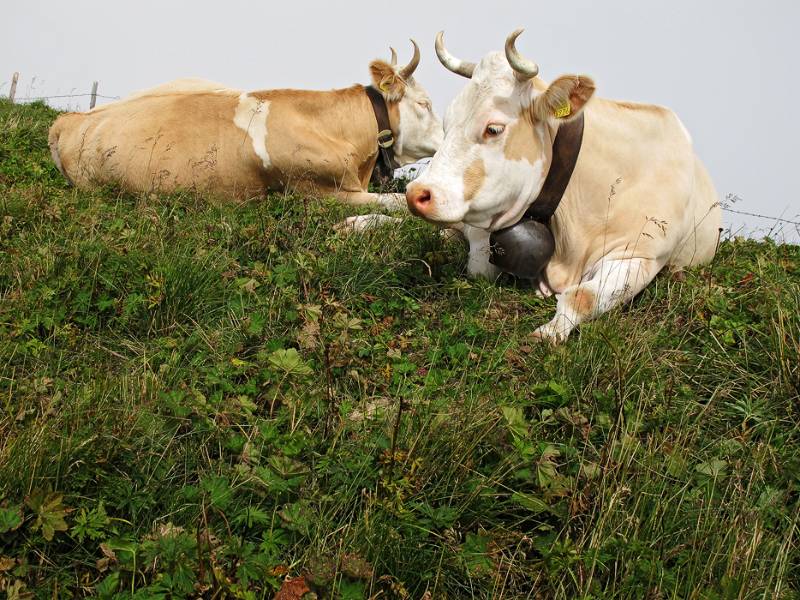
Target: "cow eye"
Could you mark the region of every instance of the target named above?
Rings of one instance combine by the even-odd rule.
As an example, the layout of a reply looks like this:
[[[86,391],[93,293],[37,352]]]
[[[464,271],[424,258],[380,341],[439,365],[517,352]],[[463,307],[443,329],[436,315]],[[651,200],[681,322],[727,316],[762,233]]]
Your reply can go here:
[[[421,101],[417,103],[420,106],[424,109],[426,110],[430,110],[431,109],[431,105],[429,102],[425,101]]]
[[[486,127],[485,134],[488,137],[494,137],[498,136],[504,132],[506,126],[499,124],[490,124]]]

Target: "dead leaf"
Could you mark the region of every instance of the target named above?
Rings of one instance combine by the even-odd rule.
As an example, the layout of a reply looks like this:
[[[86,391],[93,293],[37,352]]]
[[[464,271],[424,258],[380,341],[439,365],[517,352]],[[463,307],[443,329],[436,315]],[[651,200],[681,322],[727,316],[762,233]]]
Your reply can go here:
[[[341,569],[344,574],[354,579],[359,579],[368,580],[372,578],[374,574],[373,568],[366,560],[355,554],[344,554],[341,558]]]
[[[672,271],[671,277],[673,281],[682,282],[686,280],[686,275],[685,271],[681,270],[677,270],[673,272]]]
[[[320,328],[318,321],[312,320],[307,320],[300,331],[297,335],[297,342],[301,349],[306,350],[311,350],[316,348],[319,342]]]
[[[301,576],[296,578],[286,578],[283,583],[280,589],[275,596],[273,600],[300,600],[303,595],[311,591],[306,582],[304,577]]]
[[[352,411],[348,416],[349,420],[358,423],[362,422],[365,420],[371,420],[377,418],[392,406],[392,400],[388,398],[378,398],[364,404],[362,408],[358,408]]]
[[[755,275],[751,272],[750,272],[744,276],[741,280],[736,283],[740,287],[746,287],[755,279]]]
[[[260,284],[257,280],[250,278],[240,285],[241,289],[251,294],[255,293],[256,288],[258,288]]]
[[[0,572],[4,572],[9,570],[15,566],[16,562],[15,558],[8,557],[0,557]]]

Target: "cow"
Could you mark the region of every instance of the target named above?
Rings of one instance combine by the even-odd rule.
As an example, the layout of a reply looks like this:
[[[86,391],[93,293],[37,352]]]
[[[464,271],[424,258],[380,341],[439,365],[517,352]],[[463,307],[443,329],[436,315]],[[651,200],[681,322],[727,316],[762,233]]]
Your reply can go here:
[[[560,129],[583,117],[584,126],[582,144],[569,182],[549,223],[556,249],[535,284],[542,295],[557,295],[556,316],[533,332],[535,337],[556,343],[564,340],[577,325],[634,298],[665,267],[676,270],[710,261],[718,247],[721,219],[720,204],[710,176],[694,152],[691,137],[674,112],[660,106],[595,98],[595,83],[586,75],[565,75],[548,84],[538,77],[539,66],[519,53],[515,43],[522,30],[515,31],[506,39],[505,52],[491,52],[476,64],[460,60],[446,50],[442,31],[436,37],[436,52],[445,68],[470,80],[449,106],[444,119],[445,138],[426,171],[407,187],[407,204],[412,213],[430,222],[460,230],[469,243],[468,275],[497,278],[489,240],[493,233],[516,224],[535,204],[553,160],[553,144]]]
[[[53,161],[68,180],[80,189],[115,182],[130,190],[144,192],[191,188],[244,198],[270,191],[290,191],[335,197],[351,204],[378,203],[390,208],[398,204],[405,211],[404,195],[368,193],[368,185],[379,154],[378,108],[374,109],[367,91],[385,104],[390,132],[383,130],[382,144],[393,141],[394,160],[402,166],[433,155],[443,137],[441,121],[432,108],[430,96],[413,77],[420,60],[419,46],[412,40],[414,54],[406,66],[397,66],[394,48],[391,63],[376,59],[369,64],[373,90],[361,85],[328,91],[281,89],[246,92],[204,80],[182,79],[153,88],[84,113],[65,113],[50,128],[49,141]]]

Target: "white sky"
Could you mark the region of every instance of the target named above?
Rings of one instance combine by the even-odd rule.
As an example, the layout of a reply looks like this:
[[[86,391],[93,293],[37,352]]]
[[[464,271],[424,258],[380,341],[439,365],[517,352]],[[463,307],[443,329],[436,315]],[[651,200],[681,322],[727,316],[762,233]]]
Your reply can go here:
[[[439,2],[412,0],[390,3],[385,0],[343,2],[208,0],[26,0],[19,2],[6,1],[0,11],[3,24],[0,40],[0,94],[6,95],[13,70],[21,73],[17,97],[89,92],[92,80],[99,80],[99,94],[119,96],[179,77],[196,76],[247,89],[282,87],[326,89],[368,82],[367,62],[376,57],[388,58],[390,44],[399,50],[401,63],[410,57],[410,36],[422,46],[423,58],[416,77],[430,92],[439,115],[465,82],[446,71],[436,60],[432,45],[436,31],[444,29],[449,50],[464,59],[477,60],[488,51],[502,49],[506,35],[518,26],[527,28],[517,45],[522,52],[539,63],[545,80],[566,73],[587,73],[596,80],[599,94],[609,98],[659,103],[673,108],[685,123],[723,198],[730,193],[742,198],[733,208],[800,221],[800,198],[795,180],[800,118],[793,104],[800,91],[798,75],[800,3],[795,0],[714,0],[593,0],[547,1],[472,0]],[[767,232],[773,222],[726,213],[726,224],[750,232]],[[782,230],[789,240],[800,241],[800,231],[787,224]],[[86,109],[88,97],[69,100],[71,108]]]

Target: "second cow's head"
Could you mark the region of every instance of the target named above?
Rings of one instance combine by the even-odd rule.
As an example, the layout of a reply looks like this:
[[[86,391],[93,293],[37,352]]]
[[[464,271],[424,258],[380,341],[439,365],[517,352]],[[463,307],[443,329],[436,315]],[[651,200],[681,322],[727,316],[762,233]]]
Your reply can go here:
[[[436,223],[447,224],[463,222],[483,229],[496,230],[516,223],[541,190],[551,162],[553,142],[560,124],[577,117],[594,93],[595,85],[589,77],[576,75],[562,76],[548,86],[537,77],[538,66],[520,55],[514,44],[523,30],[517,30],[506,39],[505,53],[491,52],[477,64],[458,60],[444,48],[442,32],[437,35],[436,50],[442,64],[451,71],[468,78],[469,82],[449,106],[444,121],[444,140],[428,168],[406,191],[410,212]]]
[[[401,166],[415,162],[421,158],[433,156],[443,139],[442,122],[433,109],[430,97],[424,88],[412,77],[420,62],[420,53],[416,42],[412,41],[414,52],[412,59],[406,66],[398,67],[396,53],[393,48],[391,64],[379,59],[370,63],[370,71],[374,87],[382,93],[390,112],[396,110],[396,117],[399,121],[398,134],[393,148],[396,159]]]

